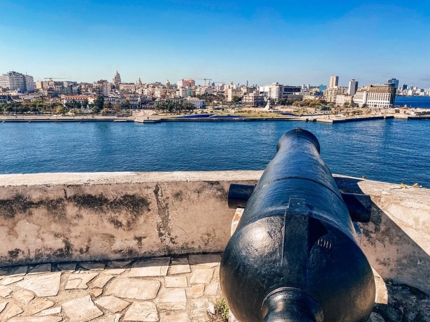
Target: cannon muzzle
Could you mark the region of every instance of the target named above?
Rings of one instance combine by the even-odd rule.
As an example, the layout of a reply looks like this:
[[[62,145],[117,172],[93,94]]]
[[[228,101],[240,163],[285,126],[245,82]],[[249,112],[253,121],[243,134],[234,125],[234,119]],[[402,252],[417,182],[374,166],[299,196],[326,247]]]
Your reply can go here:
[[[220,280],[223,292],[235,317],[241,322],[279,322],[283,321],[346,322],[366,321],[373,307],[375,295],[375,287],[372,270],[358,243],[352,221],[367,221],[370,217],[370,199],[365,196],[349,195],[340,193],[330,171],[321,158],[319,141],[312,133],[298,128],[284,134],[279,140],[277,154],[267,167],[256,186],[234,186],[229,195],[229,206],[246,206],[243,215],[223,254],[220,269]]]

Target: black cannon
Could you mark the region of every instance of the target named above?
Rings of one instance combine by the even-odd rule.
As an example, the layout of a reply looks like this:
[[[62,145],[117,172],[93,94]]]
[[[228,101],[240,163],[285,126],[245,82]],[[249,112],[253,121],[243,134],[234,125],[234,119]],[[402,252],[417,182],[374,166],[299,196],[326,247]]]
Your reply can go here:
[[[279,141],[275,158],[270,162],[256,186],[234,186],[233,205],[241,200],[247,203],[237,228],[227,245],[222,257],[220,269],[220,279],[222,290],[235,317],[242,322],[279,322],[283,321],[350,322],[367,321],[374,305],[375,287],[372,270],[356,239],[356,232],[347,205],[338,189],[330,171],[320,157],[320,144],[312,133],[298,128],[284,134]],[[347,196],[351,202],[352,213],[365,222],[370,212],[361,212],[354,207],[363,203],[353,196]],[[364,208],[369,209],[370,202],[364,202]]]

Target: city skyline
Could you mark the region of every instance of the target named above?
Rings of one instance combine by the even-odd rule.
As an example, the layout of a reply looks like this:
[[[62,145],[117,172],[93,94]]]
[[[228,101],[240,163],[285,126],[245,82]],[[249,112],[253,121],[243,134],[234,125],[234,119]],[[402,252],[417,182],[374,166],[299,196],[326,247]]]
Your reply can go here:
[[[287,84],[327,84],[329,75],[338,75],[340,86],[348,86],[349,79],[356,78],[361,84],[381,82],[394,77],[406,84],[414,84],[422,88],[430,88],[430,72],[424,67],[430,52],[428,29],[430,5],[427,1],[417,1],[414,8],[406,6],[403,1],[378,1],[355,3],[332,1],[322,4],[313,0],[300,4],[274,1],[264,6],[257,1],[226,3],[169,0],[140,2],[130,1],[119,3],[111,1],[77,1],[65,4],[49,0],[42,5],[28,1],[14,2],[7,0],[0,3],[0,11],[4,12],[0,24],[2,54],[0,58],[0,71],[17,70],[34,76],[35,80],[51,77],[59,77],[82,82],[90,82],[100,79],[110,80],[114,71],[119,70],[124,82],[134,82],[140,77],[143,82],[164,81],[168,79],[173,82],[183,78],[210,78],[214,81],[257,84],[266,84],[276,81]]]

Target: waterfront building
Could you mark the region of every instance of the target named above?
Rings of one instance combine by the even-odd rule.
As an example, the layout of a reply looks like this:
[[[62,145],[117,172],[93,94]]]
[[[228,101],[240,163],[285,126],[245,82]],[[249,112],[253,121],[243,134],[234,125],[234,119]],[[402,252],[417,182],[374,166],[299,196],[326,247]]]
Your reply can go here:
[[[343,106],[347,105],[351,106],[353,102],[353,96],[349,95],[341,94],[340,95],[336,95],[335,102],[336,105],[339,106]]]
[[[34,92],[34,81],[32,76],[19,73],[15,71],[11,71],[0,76],[0,87],[13,91],[15,90],[19,92]]]
[[[141,100],[139,95],[137,94],[125,94],[124,96],[129,103],[130,107],[130,108],[135,109],[139,109],[141,106]]]
[[[354,80],[356,79],[352,79],[349,81],[348,90],[348,95],[353,96],[357,92],[358,88],[358,81]]]
[[[332,75],[330,78],[329,88],[333,88],[338,86],[339,78],[339,76]]]
[[[347,87],[343,87],[337,86],[335,87],[331,87],[327,88],[324,92],[324,96],[327,102],[330,102],[335,103],[336,101],[336,96],[338,95],[342,95],[347,94]]]
[[[114,87],[118,89],[121,82],[121,78],[119,73],[118,72],[117,70],[113,78],[112,83],[116,86]]]
[[[193,104],[197,108],[201,109],[206,107],[206,103],[205,100],[202,100],[195,97],[188,97],[184,102]]]
[[[125,97],[121,97],[118,95],[112,95],[112,94],[107,97],[104,97],[104,103],[111,103],[112,108],[113,107],[116,105],[120,105],[126,102],[126,98]],[[93,103],[94,99],[93,97],[92,101],[90,98],[89,101],[91,103]]]
[[[287,98],[292,95],[300,94],[301,90],[302,90],[300,86],[297,86],[283,85],[276,82],[269,85],[267,85],[260,87],[260,92],[264,94],[265,96],[275,100],[276,101],[278,101],[283,98]]]
[[[246,106],[258,107],[259,106],[264,106],[265,103],[264,96],[259,94],[258,92],[251,92],[253,93],[248,93],[243,96],[242,99],[242,104]]]
[[[67,103],[72,103],[77,102],[81,104],[86,100],[89,102],[90,102],[90,100],[94,101],[94,98],[83,95],[65,95],[61,98],[64,106],[66,106]]]
[[[366,87],[359,89],[353,98],[353,102],[361,107],[365,105],[369,107],[382,108],[390,108],[394,106],[395,99],[396,93],[396,89],[394,84],[388,84],[382,85],[376,84],[378,85],[367,85]]]

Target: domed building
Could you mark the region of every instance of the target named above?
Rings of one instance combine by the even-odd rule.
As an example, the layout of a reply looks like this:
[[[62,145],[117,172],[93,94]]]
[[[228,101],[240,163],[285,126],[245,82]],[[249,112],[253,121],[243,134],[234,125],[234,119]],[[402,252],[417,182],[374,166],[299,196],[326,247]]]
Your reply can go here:
[[[119,89],[117,88],[119,88],[119,84],[121,83],[121,78],[119,73],[118,72],[117,70],[113,78],[112,82],[115,86],[115,88]]]

